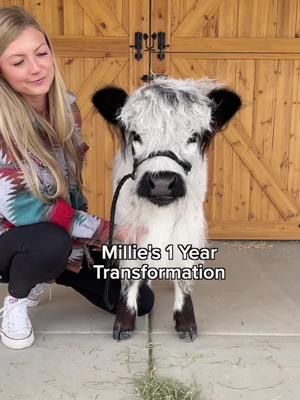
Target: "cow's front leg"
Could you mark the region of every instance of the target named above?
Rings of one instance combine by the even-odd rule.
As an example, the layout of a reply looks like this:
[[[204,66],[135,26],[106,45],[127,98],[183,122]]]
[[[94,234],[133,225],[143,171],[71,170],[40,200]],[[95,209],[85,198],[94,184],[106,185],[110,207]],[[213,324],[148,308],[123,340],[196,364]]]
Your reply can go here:
[[[173,319],[175,320],[175,328],[178,333],[181,339],[188,339],[194,341],[197,337],[197,326],[195,318],[193,305],[190,292],[190,288],[188,288],[187,282],[177,281],[174,282],[175,290],[175,298]]]
[[[113,330],[113,338],[116,340],[124,340],[130,338],[135,328],[135,322],[138,310],[137,309],[137,300],[138,292],[140,281],[135,281],[126,286],[126,291],[122,286],[120,298],[119,302],[117,306],[117,311],[114,325]],[[124,286],[123,281],[122,284]]]

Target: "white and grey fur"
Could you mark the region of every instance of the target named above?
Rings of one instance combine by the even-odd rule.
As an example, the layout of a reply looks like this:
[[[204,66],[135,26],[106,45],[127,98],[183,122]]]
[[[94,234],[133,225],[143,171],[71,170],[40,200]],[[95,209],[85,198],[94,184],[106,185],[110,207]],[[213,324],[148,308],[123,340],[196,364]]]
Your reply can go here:
[[[240,108],[240,98],[212,80],[206,79],[196,81],[188,79],[183,80],[161,77],[157,77],[153,82],[138,89],[125,99],[124,103],[113,116],[107,117],[99,105],[99,101],[94,103],[100,112],[123,132],[122,151],[116,156],[113,177],[114,188],[124,175],[132,172],[134,159],[145,159],[153,152],[171,150],[181,160],[188,161],[192,167],[188,174],[176,161],[164,156],[158,156],[146,160],[137,168],[135,180],[129,179],[122,188],[118,199],[115,222],[118,225],[132,226],[132,230],[128,235],[128,243],[137,243],[139,247],[146,247],[150,244],[161,249],[162,258],[158,261],[148,260],[120,261],[120,267],[136,267],[146,263],[150,266],[162,267],[191,267],[196,261],[183,261],[181,253],[176,250],[178,244],[190,244],[198,249],[206,246],[206,224],[203,207],[207,188],[207,157],[202,150],[206,141],[235,113],[236,109],[229,111],[230,117],[222,119],[217,124],[217,113],[213,111],[216,106],[222,107],[223,99],[215,105],[215,97],[209,95],[220,90],[235,96],[234,100],[238,103],[235,108]],[[157,173],[161,171],[171,171],[180,175],[185,185],[185,195],[172,203],[164,206],[159,206],[138,195],[138,187],[145,172]],[[139,281],[123,281],[121,290],[131,314],[137,313],[137,301]],[[174,282],[175,289],[174,312],[182,312],[186,296],[191,294],[193,281],[180,280]],[[168,260],[164,248],[171,243],[174,247],[174,260]],[[148,232],[140,237],[135,237],[136,227],[144,227]],[[107,101],[105,96],[101,101]]]

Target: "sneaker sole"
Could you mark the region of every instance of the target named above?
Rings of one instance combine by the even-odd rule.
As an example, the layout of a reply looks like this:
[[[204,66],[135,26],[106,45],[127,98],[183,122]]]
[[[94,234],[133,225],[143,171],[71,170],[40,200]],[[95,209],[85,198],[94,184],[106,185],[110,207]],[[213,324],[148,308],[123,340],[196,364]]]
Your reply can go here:
[[[35,300],[30,298],[28,298],[28,301],[27,306],[31,307],[35,307],[38,306],[38,305],[40,301],[40,299]]]
[[[20,339],[14,339],[9,337],[2,331],[1,330],[1,335],[2,343],[6,346],[12,349],[22,349],[30,347],[33,344],[34,340],[34,334],[32,329],[31,332],[26,338]]]

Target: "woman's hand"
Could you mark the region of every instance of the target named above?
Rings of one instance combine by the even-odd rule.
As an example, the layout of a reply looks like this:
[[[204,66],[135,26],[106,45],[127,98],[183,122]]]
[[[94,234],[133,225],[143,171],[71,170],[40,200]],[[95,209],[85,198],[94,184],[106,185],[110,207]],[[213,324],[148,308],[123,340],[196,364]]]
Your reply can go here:
[[[138,243],[141,239],[149,231],[144,227],[140,227],[142,226],[135,227],[131,225],[115,225],[114,228],[113,240],[116,241],[121,242],[125,244],[129,244]],[[110,222],[103,220],[103,221],[94,235],[87,243],[90,246],[100,250],[103,244],[108,243],[109,238]]]

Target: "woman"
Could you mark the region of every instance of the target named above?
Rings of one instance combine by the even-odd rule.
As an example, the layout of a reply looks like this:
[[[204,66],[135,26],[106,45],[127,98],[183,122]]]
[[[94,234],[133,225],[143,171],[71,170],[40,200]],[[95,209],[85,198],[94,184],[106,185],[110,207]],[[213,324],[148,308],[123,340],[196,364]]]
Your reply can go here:
[[[99,307],[107,309],[103,294],[105,281],[96,279],[96,269],[92,269],[92,264],[103,264],[99,251],[93,251],[93,246],[98,247],[107,241],[110,223],[87,213],[87,205],[82,192],[81,169],[84,155],[88,148],[80,137],[80,114],[73,95],[67,92],[57,66],[49,38],[39,24],[22,7],[0,8],[0,280],[8,284],[8,295],[4,301],[1,337],[6,346],[16,349],[28,347],[33,343],[34,335],[26,308],[36,304],[44,282],[54,281],[73,288]],[[154,300],[153,291],[144,284],[140,289],[139,306],[139,316],[151,310]],[[120,281],[110,279],[109,302],[116,305],[120,291]],[[118,229],[117,240],[125,241],[126,229]]]

